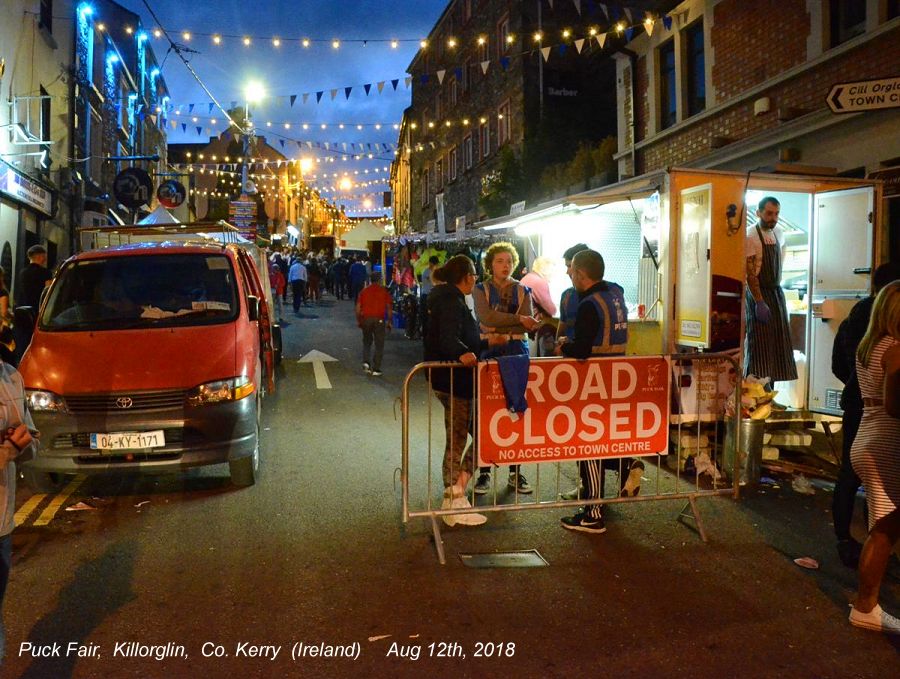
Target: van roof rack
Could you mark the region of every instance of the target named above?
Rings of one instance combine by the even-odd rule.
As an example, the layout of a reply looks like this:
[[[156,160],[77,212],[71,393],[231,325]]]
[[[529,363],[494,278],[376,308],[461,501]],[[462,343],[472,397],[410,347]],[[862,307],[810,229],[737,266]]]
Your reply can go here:
[[[156,224],[140,224],[120,226],[119,225],[84,227],[78,229],[80,250],[85,251],[142,242],[182,240],[208,243],[215,242],[223,245],[250,242],[244,238],[236,227],[223,220],[185,223],[179,222]]]

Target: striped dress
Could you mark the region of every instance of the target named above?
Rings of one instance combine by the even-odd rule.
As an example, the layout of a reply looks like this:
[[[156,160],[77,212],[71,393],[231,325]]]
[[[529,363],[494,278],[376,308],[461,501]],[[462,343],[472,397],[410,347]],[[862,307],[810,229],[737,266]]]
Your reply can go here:
[[[861,479],[865,488],[869,515],[869,530],[880,519],[897,509],[900,504],[900,420],[887,414],[883,405],[865,406],[861,424],[851,450],[851,462],[854,470]],[[863,398],[883,399],[884,370],[882,360],[886,351],[900,342],[890,337],[884,337],[876,345],[870,356],[868,367],[863,366],[857,358],[857,373]]]

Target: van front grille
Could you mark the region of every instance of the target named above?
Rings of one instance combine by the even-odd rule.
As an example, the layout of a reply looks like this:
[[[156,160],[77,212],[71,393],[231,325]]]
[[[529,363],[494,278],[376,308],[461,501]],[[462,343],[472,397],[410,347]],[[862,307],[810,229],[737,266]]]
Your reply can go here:
[[[180,408],[184,406],[187,394],[185,390],[170,390],[72,395],[63,396],[69,412],[75,414],[93,414],[115,412],[126,413],[140,411],[162,410]]]

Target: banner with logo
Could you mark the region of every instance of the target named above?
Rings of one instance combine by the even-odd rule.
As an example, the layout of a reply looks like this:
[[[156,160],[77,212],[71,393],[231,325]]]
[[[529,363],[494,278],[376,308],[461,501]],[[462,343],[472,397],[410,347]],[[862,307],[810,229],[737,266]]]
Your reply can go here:
[[[498,363],[494,361],[479,364],[477,371],[477,442],[480,464],[513,464],[663,454],[668,452],[668,427],[670,408],[671,373],[668,359],[656,356],[595,358],[583,361],[568,359],[539,359],[530,361],[526,398],[529,408],[523,413],[509,412]]]

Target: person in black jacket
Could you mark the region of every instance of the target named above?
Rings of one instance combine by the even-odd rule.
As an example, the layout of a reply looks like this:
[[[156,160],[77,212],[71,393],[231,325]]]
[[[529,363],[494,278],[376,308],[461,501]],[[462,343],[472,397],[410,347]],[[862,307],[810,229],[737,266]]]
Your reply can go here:
[[[856,355],[858,347],[868,327],[875,297],[882,288],[894,280],[900,279],[900,263],[890,263],[881,264],[875,271],[872,278],[873,290],[872,295],[859,301],[840,325],[834,341],[832,359],[832,373],[845,384],[839,403],[843,411],[842,424],[842,456],[841,467],[834,491],[832,510],[835,533],[838,541],[837,548],[842,563],[849,568],[857,569],[862,545],[851,537],[850,530],[856,495],[861,483],[850,462],[850,451],[859,428],[863,412],[863,404],[856,372]]]
[[[424,342],[424,361],[449,361],[462,363],[464,367],[430,369],[429,376],[431,386],[444,407],[446,436],[443,464],[443,479],[446,497],[453,499],[465,497],[467,485],[472,476],[474,464],[474,452],[466,454],[468,437],[472,432],[473,418],[474,374],[478,353],[488,345],[480,339],[479,327],[465,301],[465,296],[471,294],[477,279],[474,264],[466,255],[456,255],[439,269],[439,278],[446,283],[434,287],[428,298],[429,321]],[[499,335],[491,338],[491,345],[496,346],[509,341],[509,336]]]

